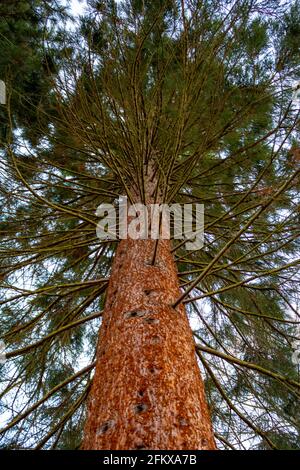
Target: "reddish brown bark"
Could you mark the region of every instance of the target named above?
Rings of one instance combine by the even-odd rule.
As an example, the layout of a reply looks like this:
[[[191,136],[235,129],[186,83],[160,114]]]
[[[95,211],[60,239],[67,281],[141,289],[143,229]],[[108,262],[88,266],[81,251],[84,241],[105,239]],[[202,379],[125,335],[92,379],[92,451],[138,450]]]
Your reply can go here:
[[[155,266],[151,265],[155,244],[154,240],[128,240],[120,241],[113,265],[108,290],[106,305],[101,328],[97,356],[97,364],[89,399],[87,419],[84,434],[83,449],[114,449],[118,450],[133,449],[216,449],[203,384],[196,360],[194,341],[184,308],[181,304],[175,311],[171,305],[179,295],[179,289],[176,266],[170,250],[170,242],[166,240],[159,240]]]

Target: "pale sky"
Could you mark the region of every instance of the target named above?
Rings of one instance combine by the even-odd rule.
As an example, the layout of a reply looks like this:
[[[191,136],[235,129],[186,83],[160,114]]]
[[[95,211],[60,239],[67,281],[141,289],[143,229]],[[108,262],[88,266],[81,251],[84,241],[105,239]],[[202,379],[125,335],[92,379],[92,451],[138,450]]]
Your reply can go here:
[[[74,14],[78,15],[83,14],[84,9],[85,5],[85,1],[83,0],[73,0],[69,1],[65,1],[66,4],[70,4],[72,10]]]

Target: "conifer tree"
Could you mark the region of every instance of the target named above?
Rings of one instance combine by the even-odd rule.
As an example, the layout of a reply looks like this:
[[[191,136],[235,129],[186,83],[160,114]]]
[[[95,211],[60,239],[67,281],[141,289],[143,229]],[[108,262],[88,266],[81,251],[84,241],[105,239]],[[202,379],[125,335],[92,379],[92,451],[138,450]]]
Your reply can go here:
[[[39,99],[27,92],[15,73],[6,79],[11,93],[4,109],[8,122],[1,144],[1,337],[6,346],[6,361],[1,368],[1,405],[5,422],[1,432],[3,448],[68,449],[232,449],[299,449],[299,318],[298,307],[299,257],[299,103],[292,97],[300,75],[299,62],[300,4],[260,0],[218,1],[136,0],[116,1],[90,1],[77,29],[63,32],[44,24],[50,39],[42,52],[47,61],[45,85]],[[115,202],[126,195],[130,203],[205,204],[204,248],[187,251],[186,240],[102,240],[96,235],[98,205]],[[42,55],[36,54],[36,62],[21,54],[33,73],[40,69]],[[23,47],[21,25],[15,46]],[[26,97],[26,113],[18,90]],[[34,116],[33,126],[28,118]]]

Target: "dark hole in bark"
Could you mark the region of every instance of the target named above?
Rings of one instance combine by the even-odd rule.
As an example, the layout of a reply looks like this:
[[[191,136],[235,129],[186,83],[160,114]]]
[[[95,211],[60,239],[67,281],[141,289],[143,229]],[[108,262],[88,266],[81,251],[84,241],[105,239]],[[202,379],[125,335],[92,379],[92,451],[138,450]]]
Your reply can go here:
[[[139,403],[134,407],[135,413],[139,414],[146,411],[148,409],[148,405],[144,403]]]
[[[145,390],[141,389],[138,391],[138,395],[141,397],[143,397],[145,392]]]
[[[151,289],[145,289],[144,292],[146,296],[151,296],[154,292],[155,294],[155,290]]]
[[[158,344],[160,341],[160,337],[158,335],[154,335],[151,339],[151,343],[154,344]]]
[[[139,444],[133,449],[136,450],[144,450],[148,448],[143,444]]]
[[[100,427],[98,431],[98,434],[103,434],[110,430],[114,425],[114,421],[110,420],[105,422],[104,422]]]
[[[144,320],[144,321],[149,324],[155,324],[159,323],[159,320],[155,318],[151,317],[147,318]]]
[[[135,318],[144,316],[147,313],[143,311],[133,310],[135,311],[126,312],[125,314],[125,318]]]
[[[158,369],[154,366],[153,366],[149,368],[149,372],[152,374],[156,374],[158,371]]]

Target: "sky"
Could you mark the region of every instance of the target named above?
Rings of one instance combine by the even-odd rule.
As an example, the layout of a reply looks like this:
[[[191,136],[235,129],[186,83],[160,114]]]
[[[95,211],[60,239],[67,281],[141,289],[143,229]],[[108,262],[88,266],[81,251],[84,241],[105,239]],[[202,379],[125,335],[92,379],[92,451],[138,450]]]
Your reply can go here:
[[[65,0],[65,4],[68,5],[69,3],[72,11],[75,15],[79,15],[83,14],[85,6],[85,1],[83,0],[73,0],[69,1]]]

